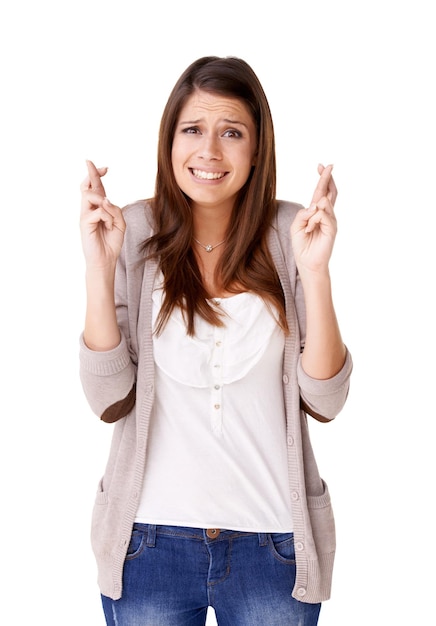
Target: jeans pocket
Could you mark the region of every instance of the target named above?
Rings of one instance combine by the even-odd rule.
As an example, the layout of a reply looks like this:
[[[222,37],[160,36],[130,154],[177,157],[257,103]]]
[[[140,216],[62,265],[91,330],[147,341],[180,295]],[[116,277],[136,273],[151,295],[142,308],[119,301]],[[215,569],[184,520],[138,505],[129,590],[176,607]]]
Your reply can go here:
[[[268,535],[268,544],[271,552],[276,559],[283,563],[294,564],[295,562],[294,533],[272,533]]]
[[[146,543],[145,532],[137,529],[133,529],[130,540],[126,555],[126,560],[132,560],[138,557],[142,552]]]

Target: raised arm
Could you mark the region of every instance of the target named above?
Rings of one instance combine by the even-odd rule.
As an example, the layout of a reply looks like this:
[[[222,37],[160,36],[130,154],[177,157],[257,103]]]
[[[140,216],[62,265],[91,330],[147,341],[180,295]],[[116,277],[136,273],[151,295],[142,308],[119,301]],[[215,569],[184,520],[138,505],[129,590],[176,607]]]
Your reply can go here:
[[[310,376],[317,379],[329,379],[340,371],[345,361],[346,351],[341,335],[333,303],[329,263],[337,231],[336,218],[334,212],[337,190],[332,175],[333,166],[318,165],[318,172],[320,176],[309,207],[299,211],[291,227],[291,234],[294,254],[304,293],[306,309],[306,338],[302,361],[303,370]]]
[[[120,208],[110,203],[106,196],[104,187],[101,179],[107,172],[107,168],[97,168],[91,161],[87,161],[88,175],[81,184],[81,216],[80,223],[82,243],[86,264],[86,290],[87,298],[84,333],[84,340],[88,348],[97,351],[106,351],[117,347],[120,341],[120,333],[116,317],[114,297],[114,284],[116,263],[123,243],[125,228],[125,222]]]

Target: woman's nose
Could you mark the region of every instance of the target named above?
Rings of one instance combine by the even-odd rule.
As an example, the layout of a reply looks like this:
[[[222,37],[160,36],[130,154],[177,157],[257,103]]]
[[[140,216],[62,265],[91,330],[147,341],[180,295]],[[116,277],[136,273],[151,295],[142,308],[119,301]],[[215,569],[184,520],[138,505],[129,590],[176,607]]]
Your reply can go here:
[[[222,155],[221,154],[221,149],[219,143],[219,138],[213,135],[203,135],[201,143],[198,154],[200,158],[209,159],[220,159]]]

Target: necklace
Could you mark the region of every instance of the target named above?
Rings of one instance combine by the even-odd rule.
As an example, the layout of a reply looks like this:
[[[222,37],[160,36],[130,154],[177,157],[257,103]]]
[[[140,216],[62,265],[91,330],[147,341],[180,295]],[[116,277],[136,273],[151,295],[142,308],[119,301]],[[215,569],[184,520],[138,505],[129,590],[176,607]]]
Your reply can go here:
[[[213,251],[216,248],[225,243],[226,240],[224,240],[214,245],[210,244],[205,245],[203,244],[195,238],[193,238],[194,241],[203,248],[209,253]]]

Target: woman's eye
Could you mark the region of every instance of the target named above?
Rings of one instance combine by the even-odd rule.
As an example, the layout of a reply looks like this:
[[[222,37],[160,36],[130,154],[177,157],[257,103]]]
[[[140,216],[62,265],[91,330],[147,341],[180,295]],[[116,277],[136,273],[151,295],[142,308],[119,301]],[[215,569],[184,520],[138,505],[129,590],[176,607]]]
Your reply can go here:
[[[183,129],[183,132],[187,134],[195,134],[199,132],[199,129],[196,127],[190,127]]]
[[[230,137],[230,138],[234,137],[239,138],[242,136],[241,132],[234,129],[228,129],[224,134],[225,137]]]

